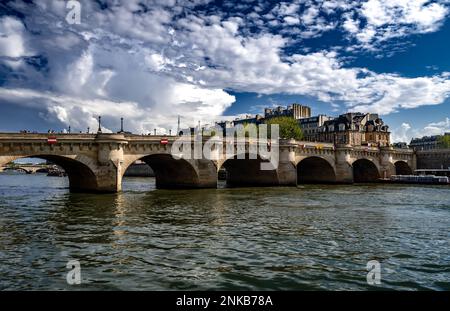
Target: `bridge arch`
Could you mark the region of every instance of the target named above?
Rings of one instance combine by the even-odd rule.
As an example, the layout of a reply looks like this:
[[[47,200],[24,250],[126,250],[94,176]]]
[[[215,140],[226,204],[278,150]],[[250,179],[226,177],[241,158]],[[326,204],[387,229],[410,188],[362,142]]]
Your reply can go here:
[[[308,183],[336,183],[336,175],[334,166],[327,160],[321,157],[317,156],[312,156],[304,158],[297,163],[297,184]]]
[[[261,163],[269,161],[262,159],[258,154],[245,153],[226,159],[218,168],[219,171],[223,167],[226,172],[226,184],[230,187],[240,187],[263,186],[273,186],[279,184],[279,180],[277,170],[261,170]]]
[[[122,176],[124,175],[128,167],[132,165],[135,161],[140,160],[144,162],[152,168],[155,176],[156,188],[163,189],[192,188],[197,188],[201,186],[199,173],[196,168],[190,160],[178,159],[173,158],[171,154],[167,153],[156,153],[158,154],[141,155],[130,158],[122,167]]]
[[[355,183],[376,182],[381,176],[380,171],[376,163],[369,159],[364,158],[356,160],[352,163],[353,171],[353,179]]]
[[[34,172],[33,170],[24,168],[25,167],[18,166],[20,167],[8,168],[8,167],[4,169],[4,171],[8,171],[12,170],[25,173],[28,174],[30,174]]]
[[[98,191],[99,187],[98,186],[96,174],[90,164],[91,160],[88,160],[88,163],[85,163],[86,157],[81,156],[73,158],[60,155],[38,154],[32,154],[34,155],[14,156],[10,156],[0,160],[0,165],[4,165],[20,158],[37,158],[49,161],[61,167],[67,174],[69,181],[69,188],[71,192]]]
[[[406,161],[397,161],[394,163],[395,167],[395,174],[398,175],[412,175],[413,173],[412,169],[411,168]]]

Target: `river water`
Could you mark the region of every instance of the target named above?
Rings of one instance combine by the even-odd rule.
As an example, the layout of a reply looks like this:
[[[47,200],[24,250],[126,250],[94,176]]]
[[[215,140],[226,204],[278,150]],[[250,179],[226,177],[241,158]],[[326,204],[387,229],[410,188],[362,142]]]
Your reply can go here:
[[[0,289],[82,290],[201,290],[205,289],[222,290],[372,290],[383,289],[406,290],[450,290],[450,187],[441,186],[382,185],[378,184],[326,186],[308,185],[300,187],[228,189],[221,185],[219,189],[175,191],[156,190],[153,178],[124,178],[123,193],[107,195],[70,194],[67,178],[7,173],[0,173]],[[81,285],[68,285],[66,279],[68,260],[78,260],[81,267]],[[381,267],[381,285],[368,285],[366,264],[371,260],[377,260]]]

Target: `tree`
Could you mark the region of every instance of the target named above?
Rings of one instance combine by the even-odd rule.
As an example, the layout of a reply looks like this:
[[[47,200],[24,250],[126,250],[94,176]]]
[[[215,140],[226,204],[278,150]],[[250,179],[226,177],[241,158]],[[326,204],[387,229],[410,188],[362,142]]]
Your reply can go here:
[[[258,135],[258,129],[256,124],[252,123],[245,122],[241,125],[243,125],[244,129],[245,138],[249,138],[251,129],[251,127],[255,127],[253,129],[254,133],[251,134],[256,135]]]
[[[271,118],[265,121],[265,122],[268,126],[268,130],[270,134],[270,125],[274,124],[278,124],[279,126],[279,130],[280,138],[285,139],[294,139],[299,140],[303,139],[303,133],[301,128],[299,125],[297,120],[291,117],[274,117],[276,118]]]
[[[446,135],[442,135],[439,139],[439,146],[442,148],[450,148],[450,135],[448,134],[444,134]]]

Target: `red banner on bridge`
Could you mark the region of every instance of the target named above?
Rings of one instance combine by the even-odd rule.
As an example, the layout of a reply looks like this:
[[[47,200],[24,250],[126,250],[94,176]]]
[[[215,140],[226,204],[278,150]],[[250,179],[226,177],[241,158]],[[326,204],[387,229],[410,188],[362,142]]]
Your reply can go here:
[[[56,144],[57,142],[57,138],[54,136],[50,136],[49,138],[48,136],[47,143],[50,144]]]
[[[167,143],[168,145],[168,139],[163,138],[163,139],[160,140],[160,144],[166,145]]]

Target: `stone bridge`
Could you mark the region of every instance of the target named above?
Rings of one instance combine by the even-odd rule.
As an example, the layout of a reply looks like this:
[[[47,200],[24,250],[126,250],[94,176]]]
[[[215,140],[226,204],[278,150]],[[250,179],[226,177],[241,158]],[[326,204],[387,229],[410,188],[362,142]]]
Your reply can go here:
[[[26,173],[27,174],[34,174],[41,171],[46,172],[50,166],[51,165],[29,165],[23,164],[25,165],[16,165],[9,167],[0,167],[0,171],[5,171],[9,170],[22,171]]]
[[[260,163],[266,161],[255,155],[250,156],[249,143],[239,152],[246,155],[246,159],[220,157],[220,160],[194,159],[174,159],[171,154],[171,146],[178,137],[147,136],[128,134],[51,134],[57,141],[52,143],[48,141],[49,134],[38,134],[0,133],[0,167],[20,158],[35,157],[50,161],[62,167],[67,172],[71,191],[117,192],[121,190],[122,177],[129,166],[137,160],[145,161],[153,170],[155,174],[157,188],[216,188],[218,171],[222,168],[226,169],[228,186],[254,186],[258,185],[273,186],[279,185],[294,186],[300,183],[337,183],[374,182],[381,178],[387,178],[393,174],[410,174],[417,167],[414,151],[401,149],[341,146],[323,143],[314,143],[289,140],[279,140],[279,164],[276,170],[260,170]],[[168,139],[167,145],[162,143],[161,139]]]

